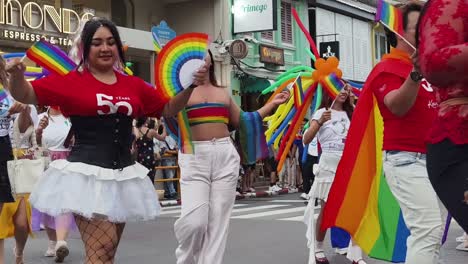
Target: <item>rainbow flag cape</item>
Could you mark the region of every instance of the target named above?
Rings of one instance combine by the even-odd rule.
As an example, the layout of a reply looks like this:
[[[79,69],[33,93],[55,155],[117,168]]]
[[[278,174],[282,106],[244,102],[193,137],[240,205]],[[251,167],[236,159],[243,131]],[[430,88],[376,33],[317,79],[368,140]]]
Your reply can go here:
[[[385,26],[394,32],[399,34],[402,35],[403,33],[403,23],[402,14],[400,10],[398,8],[383,0],[378,0],[377,12],[376,14],[375,21],[377,22],[381,22]]]
[[[359,102],[354,112],[342,158],[337,169],[336,176],[329,195],[334,199],[329,199],[325,207],[322,228],[339,227],[349,232],[358,245],[371,257],[392,262],[404,262],[406,257],[406,242],[409,232],[403,219],[400,207],[390,190],[383,173],[383,154],[382,150],[383,140],[383,121],[371,86],[374,79],[380,73],[391,69],[396,75],[406,77],[411,65],[407,61],[397,60],[388,55],[374,69],[368,78],[359,98]]]
[[[77,65],[67,56],[67,54],[57,47],[51,44],[45,40],[41,39],[28,49],[26,53],[27,57],[49,71],[63,76],[64,75],[76,68]]]

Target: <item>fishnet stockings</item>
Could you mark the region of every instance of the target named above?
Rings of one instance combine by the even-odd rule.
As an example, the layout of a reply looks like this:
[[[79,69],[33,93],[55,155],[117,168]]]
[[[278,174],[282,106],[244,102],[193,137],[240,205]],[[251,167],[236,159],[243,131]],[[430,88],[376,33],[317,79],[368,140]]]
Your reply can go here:
[[[85,263],[88,264],[114,264],[114,259],[119,242],[125,226],[125,223],[114,223],[102,220],[91,220],[75,214],[75,220],[81,235],[83,241],[85,245],[86,256]]]

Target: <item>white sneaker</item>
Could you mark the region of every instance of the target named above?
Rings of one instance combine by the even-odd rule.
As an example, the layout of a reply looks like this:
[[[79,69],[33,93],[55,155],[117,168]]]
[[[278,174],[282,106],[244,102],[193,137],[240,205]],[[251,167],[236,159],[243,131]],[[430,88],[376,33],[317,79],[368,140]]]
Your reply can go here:
[[[457,250],[468,252],[468,243],[462,243],[456,247],[456,251]]]
[[[46,257],[55,257],[55,249],[57,242],[55,241],[49,241],[48,244],[48,248],[44,255]]]
[[[269,187],[269,190],[272,192],[278,192],[282,190],[282,188],[275,184],[275,185]]]
[[[304,200],[309,200],[310,196],[309,198],[308,194],[304,193],[302,193],[300,197],[301,198]]]
[[[294,187],[295,186],[291,186],[289,187],[288,188],[288,192],[291,193],[297,193],[298,192],[298,188]]]
[[[466,239],[465,233],[464,235],[460,236],[456,238],[456,242],[461,243],[463,243]]]

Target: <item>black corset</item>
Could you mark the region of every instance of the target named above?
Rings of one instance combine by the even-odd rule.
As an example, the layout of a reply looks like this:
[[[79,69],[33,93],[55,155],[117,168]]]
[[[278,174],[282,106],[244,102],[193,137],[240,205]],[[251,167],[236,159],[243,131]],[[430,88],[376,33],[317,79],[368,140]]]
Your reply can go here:
[[[114,114],[112,115],[106,115],[86,117],[87,116],[71,116],[72,127],[75,138],[75,143],[67,160],[71,162],[79,162],[111,169],[121,169],[127,166],[135,164],[132,160],[130,151],[132,140],[132,118],[128,116],[120,114]]]

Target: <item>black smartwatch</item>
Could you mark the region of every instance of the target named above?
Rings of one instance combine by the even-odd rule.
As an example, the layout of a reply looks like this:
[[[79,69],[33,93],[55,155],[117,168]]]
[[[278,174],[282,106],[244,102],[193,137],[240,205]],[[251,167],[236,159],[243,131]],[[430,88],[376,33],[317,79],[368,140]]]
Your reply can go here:
[[[410,73],[410,77],[412,81],[417,82],[421,81],[424,78],[423,75],[416,71],[413,71]]]

